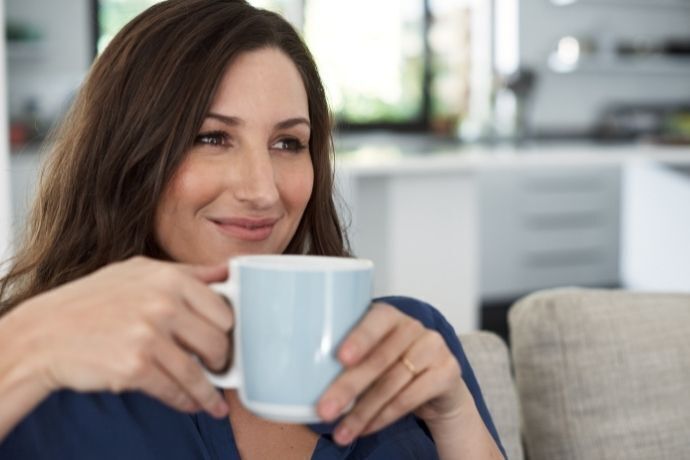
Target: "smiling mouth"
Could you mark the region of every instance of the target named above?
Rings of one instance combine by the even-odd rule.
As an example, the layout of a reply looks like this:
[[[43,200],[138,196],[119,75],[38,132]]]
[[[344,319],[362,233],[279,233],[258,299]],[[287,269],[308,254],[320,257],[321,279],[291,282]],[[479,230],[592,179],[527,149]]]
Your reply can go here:
[[[230,237],[246,241],[262,241],[266,239],[271,235],[275,225],[278,220],[274,218],[258,219],[231,218],[227,219],[209,219],[220,231],[223,234]]]

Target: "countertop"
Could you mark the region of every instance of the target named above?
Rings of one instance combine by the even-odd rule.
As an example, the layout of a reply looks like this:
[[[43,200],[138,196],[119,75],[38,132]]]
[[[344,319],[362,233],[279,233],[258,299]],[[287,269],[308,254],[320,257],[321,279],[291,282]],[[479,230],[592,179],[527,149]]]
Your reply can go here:
[[[336,159],[337,167],[351,174],[362,175],[373,175],[434,173],[456,173],[465,171],[469,173],[490,168],[513,168],[541,166],[545,167],[552,166],[620,165],[633,161],[653,161],[680,167],[690,167],[690,146],[666,146],[643,144],[612,145],[588,143],[546,143],[517,148],[511,145],[499,146],[477,145],[439,147],[434,149],[413,151],[393,146],[379,145],[364,145],[358,148],[339,150]]]

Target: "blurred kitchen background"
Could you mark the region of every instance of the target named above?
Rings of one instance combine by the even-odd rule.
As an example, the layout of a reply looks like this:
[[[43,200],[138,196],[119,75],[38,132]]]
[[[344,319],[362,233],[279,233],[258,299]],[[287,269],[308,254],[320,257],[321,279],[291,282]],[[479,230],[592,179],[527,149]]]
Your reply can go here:
[[[376,294],[395,293],[420,297],[437,306],[460,332],[482,327],[506,334],[505,313],[512,301],[537,289],[568,285],[675,291],[690,291],[690,0],[267,0],[250,2],[282,13],[302,32],[319,65],[338,124],[336,132],[336,164],[342,214],[348,225],[355,254],[373,259],[377,267]],[[93,60],[124,23],[155,1],[149,0],[3,0],[6,45],[0,54],[6,81],[6,112],[0,116],[0,133],[9,139],[9,150],[0,148],[0,252],[11,254],[13,243],[20,237],[42,158],[49,154],[50,144],[42,142],[64,112]]]

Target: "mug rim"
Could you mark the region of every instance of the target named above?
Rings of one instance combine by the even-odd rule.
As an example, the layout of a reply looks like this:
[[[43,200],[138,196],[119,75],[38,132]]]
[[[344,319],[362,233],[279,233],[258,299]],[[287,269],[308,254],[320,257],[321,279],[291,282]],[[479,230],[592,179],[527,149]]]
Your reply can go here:
[[[374,269],[372,260],[352,257],[343,257],[312,255],[293,255],[271,254],[258,254],[256,255],[247,255],[237,256],[230,259],[230,264],[242,267],[248,267],[262,269],[293,271],[357,271]]]

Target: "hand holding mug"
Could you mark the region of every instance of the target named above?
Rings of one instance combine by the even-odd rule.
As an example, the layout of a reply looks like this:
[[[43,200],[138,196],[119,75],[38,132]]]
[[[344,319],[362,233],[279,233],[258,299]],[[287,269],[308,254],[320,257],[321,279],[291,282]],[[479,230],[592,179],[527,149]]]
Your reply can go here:
[[[426,422],[432,423],[457,417],[467,402],[473,403],[461,377],[459,364],[449,349],[440,333],[426,328],[417,320],[384,303],[376,303],[344,341],[338,352],[338,356],[346,369],[328,389],[319,401],[319,412],[325,420],[334,420],[349,406],[354,406],[345,415],[334,431],[334,439],[341,444],[348,444],[357,437],[377,431],[394,422],[401,417],[413,411]]]
[[[38,375],[36,382],[46,394],[57,389],[67,388],[79,391],[111,391],[140,390],[179,410],[190,412],[202,409],[217,417],[227,415],[227,406],[222,396],[205,377],[203,368],[192,355],[200,356],[206,365],[213,369],[222,369],[228,360],[228,332],[235,322],[232,313],[222,298],[208,288],[207,284],[224,280],[228,275],[226,266],[206,267],[169,263],[136,257],[129,260],[107,266],[87,276],[35,297],[8,314],[6,325],[25,332],[21,340],[21,347]]]

